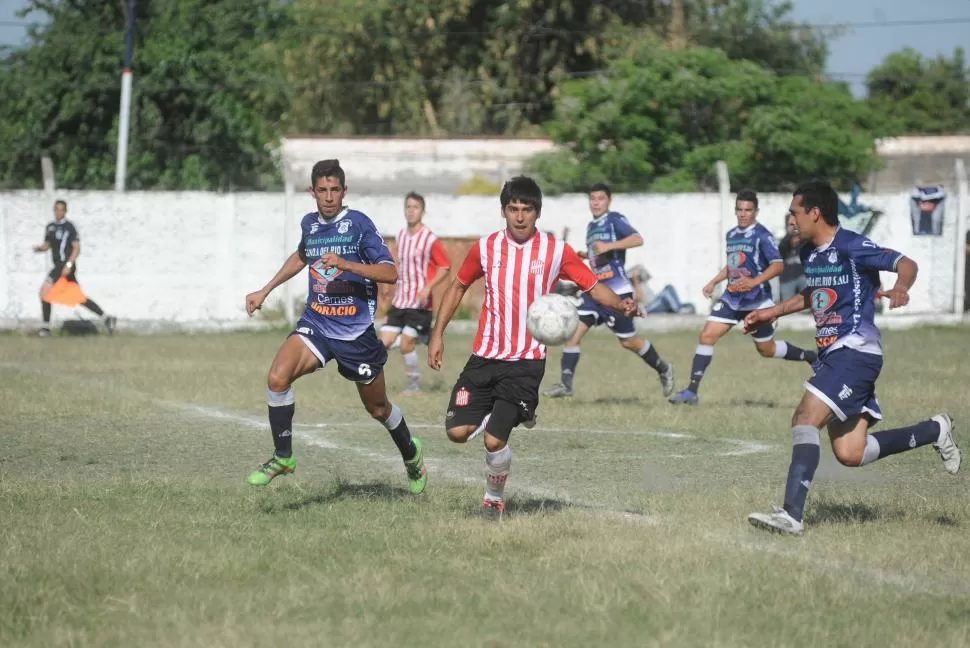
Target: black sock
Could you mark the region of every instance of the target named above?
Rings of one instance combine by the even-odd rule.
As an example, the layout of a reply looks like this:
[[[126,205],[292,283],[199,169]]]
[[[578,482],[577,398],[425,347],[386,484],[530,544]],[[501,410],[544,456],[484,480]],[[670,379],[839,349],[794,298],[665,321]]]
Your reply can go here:
[[[96,315],[100,317],[104,317],[104,313],[97,303],[90,299],[88,299],[81,305],[94,313]]]
[[[43,320],[45,328],[49,325],[51,317],[51,312],[52,308],[50,303],[42,300],[42,310]]]
[[[784,344],[785,346],[783,357],[784,360],[793,361],[803,361],[811,363],[815,362],[817,359],[817,353],[814,351],[802,349],[790,343],[782,341],[778,341],[776,345]]]
[[[411,434],[401,411],[397,406],[392,404],[391,412],[387,420],[383,422],[384,425],[398,449],[403,459],[408,461],[414,458],[417,452],[417,449],[412,440]]]
[[[268,391],[268,416],[274,444],[276,456],[284,458],[292,457],[292,422],[295,411],[295,400],[293,392],[289,389],[285,392]]]
[[[698,393],[700,383],[708,366],[712,360],[714,348],[708,345],[698,345],[692,364],[691,373],[691,378],[688,390],[695,394]]]
[[[667,370],[668,366],[666,362],[661,359],[654,346],[648,341],[645,342],[646,348],[640,352],[640,355],[647,364],[659,373],[662,373]]]

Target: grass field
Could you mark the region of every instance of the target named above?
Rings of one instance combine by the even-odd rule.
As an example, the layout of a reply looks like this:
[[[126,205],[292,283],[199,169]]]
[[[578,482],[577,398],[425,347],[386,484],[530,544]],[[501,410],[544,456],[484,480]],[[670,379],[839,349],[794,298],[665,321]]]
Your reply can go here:
[[[470,336],[450,336],[443,373],[424,372],[428,394],[397,399],[414,431],[425,440],[432,480],[424,497],[409,497],[401,461],[384,429],[365,415],[351,386],[331,368],[297,382],[296,473],[260,490],[245,486],[246,474],[272,454],[265,418],[265,373],[282,333],[41,339],[0,335],[0,646],[268,646],[273,645],[522,646],[970,646],[970,505],[967,471],[950,477],[929,447],[856,470],[836,465],[826,447],[807,511],[805,537],[784,539],[750,528],[745,515],[780,502],[790,451],[789,422],[809,366],[760,358],[740,334],[720,343],[696,408],[676,408],[663,401],[655,375],[605,334],[588,337],[571,401],[542,401],[537,430],[515,432],[507,519],[494,525],[475,517],[483,488],[482,446],[449,444],[442,427],[448,392],[469,351]],[[888,426],[908,424],[946,409],[954,416],[965,451],[970,449],[970,367],[967,329],[929,329],[884,334],[888,355],[878,392]],[[659,334],[652,341],[675,365],[682,388],[696,341],[696,333]],[[393,352],[387,370],[392,395],[404,385],[401,358]],[[557,381],[559,352],[552,351],[545,384]],[[806,345],[809,333],[782,336]]]

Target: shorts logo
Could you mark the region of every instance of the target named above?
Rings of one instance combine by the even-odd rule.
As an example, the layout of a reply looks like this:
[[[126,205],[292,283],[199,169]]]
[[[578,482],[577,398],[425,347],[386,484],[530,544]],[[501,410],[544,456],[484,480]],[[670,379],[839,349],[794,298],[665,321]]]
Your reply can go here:
[[[304,335],[312,335],[313,331],[308,327],[300,327],[298,328],[297,329],[297,333]]]
[[[453,410],[448,410],[446,414],[446,418],[450,419],[454,417],[455,415],[455,411]]]
[[[351,223],[346,220],[342,220],[338,223],[337,230],[339,234],[346,234],[350,227]]]
[[[471,395],[470,391],[463,387],[456,392],[455,399],[455,407],[465,407],[469,404]]]
[[[727,260],[728,266],[733,267],[739,267],[743,265],[746,260],[746,256],[744,252],[738,251],[729,253]]]
[[[839,399],[843,401],[850,397],[854,391],[846,385],[844,385],[838,395]]]
[[[836,302],[838,295],[833,289],[827,288],[818,288],[813,291],[810,297],[812,310],[816,313],[823,313],[829,310]]]
[[[720,301],[713,306],[712,310],[715,311],[719,311],[722,309],[723,305]]]

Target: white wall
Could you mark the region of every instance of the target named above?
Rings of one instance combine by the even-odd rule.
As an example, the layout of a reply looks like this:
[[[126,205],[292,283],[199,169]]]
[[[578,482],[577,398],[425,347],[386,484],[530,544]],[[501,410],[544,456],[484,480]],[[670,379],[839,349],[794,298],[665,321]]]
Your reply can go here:
[[[243,296],[264,284],[284,260],[284,195],[268,194],[61,192],[83,242],[78,275],[85,292],[108,310],[125,319],[197,323],[237,322],[245,319]],[[717,194],[682,194],[678,195],[617,195],[612,207],[625,214],[644,236],[646,245],[629,253],[629,263],[643,263],[653,275],[652,288],[671,283],[683,297],[706,310],[701,288],[724,262],[723,233],[733,225],[733,201],[723,206]],[[40,191],[0,193],[0,319],[8,325],[39,318],[38,289],[49,266],[49,254],[33,254],[30,247],[41,242],[45,224],[51,219],[53,196]],[[919,262],[921,270],[907,313],[948,312],[952,309],[957,248],[957,200],[949,203],[944,237],[913,237],[910,228],[908,194],[863,197],[863,202],[887,211],[871,236],[880,243],[904,252]],[[441,236],[479,236],[502,226],[497,198],[428,195],[427,223]],[[570,228],[569,243],[580,247],[588,218],[585,195],[547,198],[539,227],[559,233],[565,225]],[[401,196],[362,196],[347,203],[371,216],[382,233],[394,236],[403,224]],[[761,195],[761,221],[775,233],[782,232],[789,195]],[[291,229],[286,240],[296,241],[299,218],[314,207],[309,197],[298,193],[286,218]],[[305,294],[305,277],[290,282],[293,299]],[[268,306],[280,305],[283,289]]]

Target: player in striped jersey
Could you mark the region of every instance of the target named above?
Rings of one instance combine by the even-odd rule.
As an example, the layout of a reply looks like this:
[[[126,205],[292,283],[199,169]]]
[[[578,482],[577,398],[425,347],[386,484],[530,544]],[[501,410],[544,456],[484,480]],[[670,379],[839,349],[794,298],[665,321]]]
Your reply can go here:
[[[382,343],[389,349],[398,337],[408,382],[405,392],[420,392],[420,366],[415,348],[417,339],[430,333],[432,318],[432,289],[446,279],[450,271],[450,261],[441,242],[423,222],[425,198],[415,192],[410,192],[405,199],[405,218],[407,225],[399,233],[397,239],[397,261],[399,276],[386,322],[381,329]]]
[[[520,424],[534,426],[540,384],[544,374],[546,347],[532,338],[526,327],[527,309],[536,298],[551,291],[560,277],[573,281],[596,302],[624,316],[638,315],[638,305],[631,299],[622,299],[598,280],[569,245],[550,234],[537,232],[536,221],[541,214],[542,192],[533,179],[519,176],[506,183],[499,197],[507,228],[482,238],[469,252],[455,278],[443,296],[428,348],[428,363],[434,370],[440,370],[444,352],[443,334],[468,287],[480,277],[485,281],[485,297],[472,353],[453,389],[445,421],[448,436],[454,442],[463,443],[484,431],[486,482],[482,511],[489,517],[500,518],[504,509],[504,488],[509,472],[512,454],[508,442],[512,429]]]

